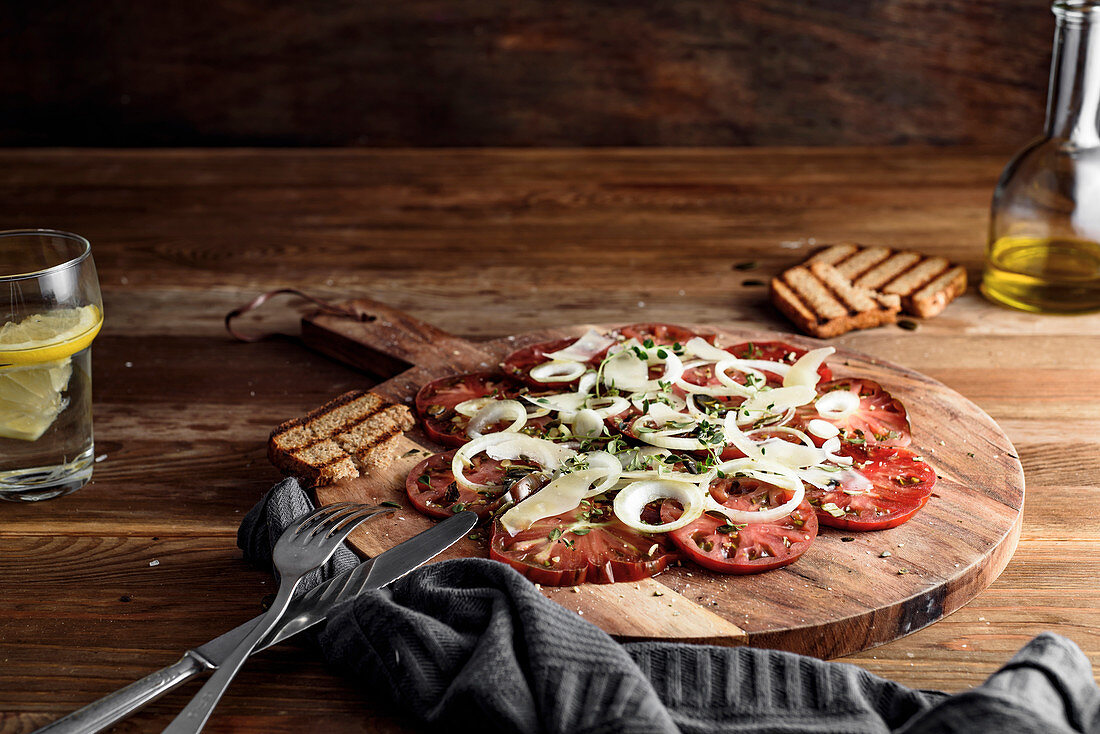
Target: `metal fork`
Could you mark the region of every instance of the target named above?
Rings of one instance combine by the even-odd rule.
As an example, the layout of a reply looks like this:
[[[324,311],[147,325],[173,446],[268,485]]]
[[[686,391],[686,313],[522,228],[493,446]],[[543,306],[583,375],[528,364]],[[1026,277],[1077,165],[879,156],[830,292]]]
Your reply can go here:
[[[253,649],[278,623],[289,605],[294,591],[304,576],[328,560],[347,536],[360,524],[371,517],[384,512],[392,512],[393,508],[345,503],[339,503],[319,509],[299,519],[283,532],[273,549],[272,557],[280,578],[280,586],[275,599],[264,616],[234,650],[189,703],[165,730],[165,734],[188,734],[201,731],[217,703]]]

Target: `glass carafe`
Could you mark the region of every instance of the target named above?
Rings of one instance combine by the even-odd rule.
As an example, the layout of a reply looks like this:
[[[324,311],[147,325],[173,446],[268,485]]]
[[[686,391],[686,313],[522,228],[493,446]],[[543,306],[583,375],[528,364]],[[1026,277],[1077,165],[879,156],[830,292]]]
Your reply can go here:
[[[1100,0],[1060,0],[1051,7],[1057,20],[1044,135],[1021,151],[1006,167],[994,192],[982,292],[991,300],[1031,312],[1070,313],[1100,310],[1100,101]]]

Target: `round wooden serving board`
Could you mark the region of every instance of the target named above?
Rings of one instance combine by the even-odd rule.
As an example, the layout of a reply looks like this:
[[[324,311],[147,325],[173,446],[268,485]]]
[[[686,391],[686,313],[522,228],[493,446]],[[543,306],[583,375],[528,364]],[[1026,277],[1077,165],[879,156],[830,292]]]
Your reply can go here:
[[[1015,550],[1020,530],[1024,491],[1023,471],[1010,441],[989,416],[967,399],[938,382],[908,369],[842,349],[828,361],[837,377],[858,376],[876,380],[905,404],[912,425],[914,446],[939,474],[936,490],[926,507],[907,523],[885,531],[858,533],[823,528],[813,546],[792,566],[753,576],[723,576],[686,563],[645,581],[541,590],[545,595],[622,640],[660,640],[771,647],[829,658],[881,644],[923,628],[964,605],[999,575]],[[373,390],[407,404],[428,380],[459,372],[492,369],[508,351],[536,342],[582,334],[589,326],[554,329],[479,343],[459,339],[376,302],[352,301],[364,320],[315,313],[303,319],[303,337],[310,346],[369,371],[393,374],[406,365],[410,367]],[[441,450],[416,428],[406,435],[408,453],[382,474],[319,489],[318,502],[397,500],[404,508],[393,516],[373,521],[352,535],[353,544],[365,555],[374,555],[428,527],[433,522],[410,507],[404,492],[404,476],[422,457]],[[780,339],[812,349],[822,343],[801,337],[730,330],[717,325],[688,325],[718,333],[721,346],[749,340]],[[487,556],[487,541],[466,538],[441,557]]]

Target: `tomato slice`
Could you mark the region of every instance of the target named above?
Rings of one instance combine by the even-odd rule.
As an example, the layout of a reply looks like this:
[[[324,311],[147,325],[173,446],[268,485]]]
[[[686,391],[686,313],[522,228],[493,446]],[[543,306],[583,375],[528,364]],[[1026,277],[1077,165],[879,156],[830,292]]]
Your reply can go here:
[[[445,518],[464,510],[474,511],[481,517],[485,517],[499,505],[509,485],[530,471],[535,471],[539,467],[526,465],[521,462],[512,462],[510,467],[502,466],[501,462],[481,454],[472,458],[472,466],[465,468],[464,475],[472,482],[493,485],[489,490],[475,490],[458,485],[451,470],[451,465],[455,450],[431,456],[417,464],[410,472],[406,479],[406,493],[417,509],[432,517]]]
[[[791,564],[808,549],[817,535],[818,519],[809,502],[804,500],[791,514],[777,521],[760,523],[734,524],[715,511],[709,511],[691,524],[669,533],[672,541],[687,558],[701,566],[720,573],[733,574],[747,574],[763,572]],[[780,505],[791,499],[792,491],[754,479],[725,477],[714,481],[710,486],[711,496],[721,504],[732,509],[756,511]],[[680,516],[680,508],[673,503],[665,503],[661,509],[662,520],[668,522]]]
[[[577,338],[568,338],[535,344],[514,351],[505,358],[501,365],[505,374],[518,379],[533,387],[544,389],[557,389],[575,386],[579,379],[567,380],[554,380],[543,382],[531,378],[530,373],[532,368],[551,360],[546,354],[564,349],[577,341]],[[599,353],[587,362],[596,366],[603,359],[604,353]]]
[[[859,396],[860,404],[858,409],[844,419],[822,418],[813,404],[799,407],[796,419],[800,425],[806,425],[812,418],[821,418],[834,425],[841,430],[840,437],[842,441],[858,445],[908,446],[911,441],[911,432],[906,410],[901,403],[877,383],[870,380],[854,378],[845,378],[817,386],[819,395],[838,390],[847,390]]]
[[[710,334],[701,334],[681,326],[663,323],[640,323],[621,327],[618,332],[626,339],[636,339],[644,344],[648,340],[652,340],[655,345],[673,345],[677,343],[683,345],[692,338],[699,336],[713,343],[714,335]]]
[[[658,573],[677,557],[664,536],[641,533],[633,530],[614,517],[610,499],[601,495],[568,512],[538,521],[532,527],[513,536],[503,529],[499,520],[495,522],[489,553],[491,558],[508,564],[533,581],[548,586],[570,586],[586,582],[603,583],[640,580]]]
[[[871,488],[861,488],[842,474],[839,486],[827,489],[807,486],[807,496],[822,525],[853,531],[869,531],[896,527],[909,519],[927,503],[937,478],[934,470],[911,450],[900,447],[876,446],[855,446],[847,444],[842,447],[840,454],[853,457],[853,470],[871,482]]]
[[[432,440],[447,446],[460,446],[469,441],[466,430],[470,418],[459,414],[454,409],[457,404],[476,398],[490,396],[502,398],[515,398],[524,386],[512,379],[498,373],[480,372],[445,377],[429,382],[418,391],[415,400],[416,409],[423,422],[425,430]]]
[[[759,342],[746,342],[724,348],[739,359],[764,360],[789,364],[793,364],[800,358],[806,354],[808,350],[780,341],[763,341]],[[781,386],[784,379],[780,375],[764,370],[768,385],[774,387]],[[831,369],[824,362],[818,369],[821,381],[828,381],[832,379]]]

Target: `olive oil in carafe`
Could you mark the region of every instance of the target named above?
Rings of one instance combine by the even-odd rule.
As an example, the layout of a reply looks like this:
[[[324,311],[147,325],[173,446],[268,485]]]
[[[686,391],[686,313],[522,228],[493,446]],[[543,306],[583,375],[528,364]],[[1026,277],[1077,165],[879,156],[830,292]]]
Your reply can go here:
[[[1089,310],[1100,310],[1100,243],[1083,239],[1016,236],[1004,236],[990,244],[981,290],[987,297],[1013,307],[1030,311],[1056,313],[1077,313]]]
[[[1052,58],[1046,120],[1042,136],[1021,150],[1006,166],[994,192],[982,292],[990,300],[1027,311],[1070,314],[1100,310],[1100,76],[1100,0],[1055,0],[1051,8],[1057,20]]]

